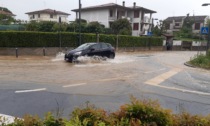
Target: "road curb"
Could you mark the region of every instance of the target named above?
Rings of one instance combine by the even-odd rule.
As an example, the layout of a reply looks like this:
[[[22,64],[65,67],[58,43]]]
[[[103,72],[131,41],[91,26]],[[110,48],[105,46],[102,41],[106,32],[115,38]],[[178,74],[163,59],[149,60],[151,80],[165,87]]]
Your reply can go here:
[[[190,64],[187,62],[186,62],[183,64],[189,67],[195,68],[197,67]]]

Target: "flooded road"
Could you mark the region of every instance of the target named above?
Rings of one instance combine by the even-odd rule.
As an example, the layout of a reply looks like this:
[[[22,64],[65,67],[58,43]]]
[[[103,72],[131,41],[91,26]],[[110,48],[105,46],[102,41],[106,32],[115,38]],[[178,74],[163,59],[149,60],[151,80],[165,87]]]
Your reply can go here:
[[[75,107],[84,105],[87,101],[107,110],[113,111],[117,110],[119,106],[129,102],[130,94],[140,99],[148,99],[159,100],[161,105],[165,108],[172,109],[174,113],[178,113],[182,111],[187,111],[193,114],[203,114],[205,115],[210,113],[210,72],[206,70],[191,68],[184,65],[184,62],[188,61],[192,57],[198,53],[196,52],[189,52],[142,52],[118,53],[115,59],[103,59],[96,57],[95,58],[83,57],[79,58],[79,63],[68,63],[63,60],[64,54],[61,53],[54,57],[21,56],[22,57],[17,58],[10,56],[0,56],[0,100],[2,104],[0,106],[0,113],[20,117],[27,113],[32,114],[37,114],[43,117],[44,113],[51,111],[55,111],[60,107],[63,111],[62,116],[67,117]]]

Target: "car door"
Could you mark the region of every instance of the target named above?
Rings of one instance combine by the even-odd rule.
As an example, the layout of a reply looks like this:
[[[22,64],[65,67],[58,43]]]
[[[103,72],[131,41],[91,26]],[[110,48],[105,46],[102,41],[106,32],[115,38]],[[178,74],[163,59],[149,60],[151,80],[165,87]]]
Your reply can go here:
[[[101,48],[100,44],[98,43],[95,44],[90,47],[90,52],[89,50],[88,56],[101,56],[100,52]]]
[[[109,57],[110,53],[110,50],[108,45],[104,43],[101,43],[101,56],[104,57]]]

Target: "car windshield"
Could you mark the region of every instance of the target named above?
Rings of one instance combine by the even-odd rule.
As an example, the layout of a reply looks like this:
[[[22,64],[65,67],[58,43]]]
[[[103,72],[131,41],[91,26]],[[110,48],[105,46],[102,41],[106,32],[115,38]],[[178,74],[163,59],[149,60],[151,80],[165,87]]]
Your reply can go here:
[[[77,49],[82,50],[87,49],[89,47],[91,47],[89,46],[94,44],[92,43],[87,43],[83,44],[78,47],[77,48]]]

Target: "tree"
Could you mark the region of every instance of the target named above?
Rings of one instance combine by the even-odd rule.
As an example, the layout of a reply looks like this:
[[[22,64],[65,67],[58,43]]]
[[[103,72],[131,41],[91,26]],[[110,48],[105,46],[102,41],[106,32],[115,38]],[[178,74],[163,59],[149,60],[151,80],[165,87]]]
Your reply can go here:
[[[105,29],[104,31],[105,26],[100,24],[99,22],[90,22],[87,26],[85,31],[88,33],[104,33]]]
[[[39,22],[38,31],[47,32],[53,32],[53,27],[56,22],[48,21],[41,21],[43,22]]]
[[[35,21],[31,21],[30,23],[26,24],[26,30],[29,31],[38,31],[39,27],[39,23]]]
[[[186,18],[184,20],[182,27],[179,32],[178,31],[176,35],[177,37],[186,38],[192,38],[193,37],[192,26],[194,22],[189,16],[189,13]]]
[[[76,19],[76,20],[69,24],[67,27],[66,31],[73,32],[79,32],[79,19]],[[81,32],[85,32],[86,24],[87,26],[87,21],[83,19],[81,19]]]
[[[52,30],[56,32],[57,31],[66,31],[68,24],[64,23],[59,24],[61,23],[55,23],[53,26]]]
[[[131,27],[130,22],[126,19],[121,19],[114,21],[112,25],[111,26],[112,29],[115,34],[130,35],[131,35],[132,28]]]
[[[167,22],[160,20],[154,28],[153,26],[152,32],[154,36],[160,36],[164,33],[166,33]]]

